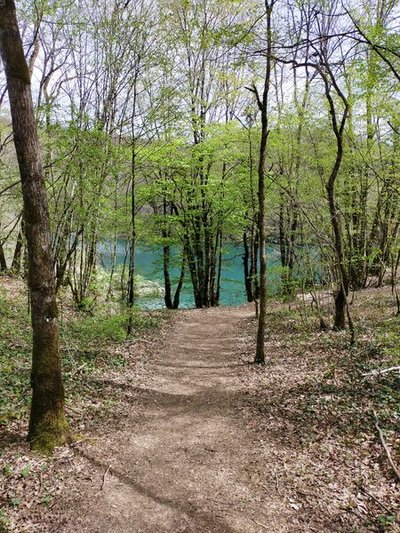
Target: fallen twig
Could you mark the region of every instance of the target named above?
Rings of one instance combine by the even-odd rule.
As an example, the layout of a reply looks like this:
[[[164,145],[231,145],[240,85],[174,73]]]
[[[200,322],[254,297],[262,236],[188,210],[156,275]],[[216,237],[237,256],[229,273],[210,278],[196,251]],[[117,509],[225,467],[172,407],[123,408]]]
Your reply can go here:
[[[75,369],[70,375],[70,379],[74,378],[75,376],[83,370],[84,370],[87,365],[86,362]]]
[[[373,411],[374,416],[375,420],[375,426],[378,432],[381,443],[385,451],[388,460],[397,480],[400,481],[400,474],[396,466],[393,461],[389,448],[385,440],[382,430],[379,425],[378,423],[378,419],[375,411]]]
[[[71,406],[67,406],[67,410],[70,411],[74,412],[74,413],[79,415],[83,415],[83,411],[80,410],[76,408]]]
[[[111,465],[109,465],[107,469],[104,473],[103,475],[102,484],[100,490],[103,490],[104,489],[105,481],[106,481],[106,477],[111,467]]]
[[[391,372],[395,372],[396,371],[400,373],[400,366],[395,366],[397,367],[392,367],[385,369],[380,369],[374,370],[368,373],[362,374],[363,377],[367,377],[376,376],[384,374]]]
[[[252,521],[267,531],[270,531],[270,528],[269,528],[265,525],[252,518],[251,519]]]
[[[370,498],[383,509],[390,514],[393,514],[393,511],[390,509],[384,504],[377,499],[374,495],[369,492],[361,485],[360,485],[359,489],[367,496]]]

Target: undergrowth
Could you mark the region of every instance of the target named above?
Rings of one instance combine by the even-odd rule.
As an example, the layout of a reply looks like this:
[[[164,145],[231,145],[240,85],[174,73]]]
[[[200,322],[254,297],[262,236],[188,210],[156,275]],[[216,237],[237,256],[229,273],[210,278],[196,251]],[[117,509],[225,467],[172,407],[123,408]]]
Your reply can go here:
[[[111,304],[98,307],[95,312],[90,314],[75,311],[71,308],[64,309],[61,305],[60,320],[60,338],[67,397],[69,401],[80,395],[87,395],[90,384],[90,375],[101,368],[120,368],[126,364],[126,355],[116,354],[112,349],[113,345],[123,344],[126,340],[126,332],[128,313]],[[4,288],[0,288],[0,428],[6,426],[10,421],[27,418],[30,400],[30,375],[32,334],[26,299],[26,295],[19,292],[7,295]],[[159,327],[162,313],[149,313],[134,309],[132,313],[134,330],[134,338]]]
[[[291,411],[284,409],[282,416],[293,416],[293,422],[303,421],[304,442],[309,443],[322,432],[332,431],[339,434],[356,436],[375,424],[374,411],[378,415],[380,425],[391,434],[397,432],[400,424],[400,372],[396,372],[367,376],[371,372],[400,365],[400,318],[393,315],[391,300],[377,293],[377,297],[366,305],[362,301],[353,306],[352,311],[356,325],[356,345],[350,345],[348,332],[319,331],[317,314],[300,306],[291,310],[283,308],[269,314],[267,326],[273,337],[289,346],[291,357],[300,358],[307,354],[308,379],[285,393],[285,399],[279,399],[278,403],[287,407],[290,403]],[[313,367],[324,371],[313,374]]]
[[[112,413],[113,420],[124,407],[118,389],[117,381],[126,381],[134,388],[136,381],[129,376],[140,356],[130,346],[136,340],[159,328],[163,319],[169,316],[168,312],[146,312],[136,309],[132,310],[133,337],[127,339],[128,312],[114,302],[99,304],[88,312],[78,311],[64,296],[59,306],[60,338],[67,416],[74,439],[88,438],[103,421],[108,428]],[[0,464],[0,533],[16,530],[18,520],[28,517],[30,512],[38,513],[52,501],[52,492],[60,481],[54,478],[57,467],[51,458],[41,459],[29,453],[23,443],[27,432],[31,392],[30,387],[30,376],[32,343],[31,318],[28,312],[27,294],[19,280],[0,276]],[[30,510],[26,507],[26,501],[30,501],[33,506]]]
[[[395,316],[396,308],[388,290],[383,289],[360,292],[350,309],[356,326],[356,343],[351,345],[349,331],[335,332],[329,329],[321,331],[318,313],[306,302],[283,304],[270,304],[267,320],[266,346],[267,364],[264,370],[251,368],[250,378],[254,383],[247,400],[250,409],[256,408],[263,427],[277,450],[285,450],[290,458],[297,455],[311,459],[317,466],[316,480],[319,474],[317,459],[332,469],[340,464],[338,477],[341,481],[332,481],[332,487],[321,486],[328,493],[346,482],[356,506],[366,501],[363,513],[357,515],[361,529],[349,527],[346,531],[364,531],[389,532],[400,531],[400,521],[395,474],[389,463],[377,429],[378,426],[391,452],[394,463],[400,468],[400,373],[396,371],[379,374],[378,370],[400,366],[400,317]],[[251,319],[244,324],[253,353],[257,320]],[[352,514],[354,510],[351,505],[339,511]],[[327,320],[330,309],[324,307],[321,311]],[[350,525],[350,515],[345,515]],[[371,493],[377,495],[373,501]]]

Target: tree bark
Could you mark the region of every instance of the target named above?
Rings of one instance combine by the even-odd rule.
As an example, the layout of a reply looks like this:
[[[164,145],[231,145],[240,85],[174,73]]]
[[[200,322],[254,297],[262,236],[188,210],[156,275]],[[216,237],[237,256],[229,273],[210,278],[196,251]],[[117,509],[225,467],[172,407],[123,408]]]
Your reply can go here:
[[[327,196],[332,229],[333,230],[334,246],[337,261],[338,277],[338,284],[334,300],[335,304],[334,330],[343,330],[346,325],[346,319],[347,299],[349,287],[349,278],[343,246],[343,239],[340,218],[340,214],[336,202],[336,193],[335,188],[343,157],[343,136],[344,130],[348,116],[348,103],[346,98],[336,84],[332,74],[330,72],[330,77],[337,93],[344,104],[344,108],[340,123],[338,123],[334,101],[330,91],[330,85],[326,75],[322,72],[322,76],[325,87],[325,95],[328,101],[330,111],[332,126],[336,139],[336,158],[326,185]]]
[[[171,282],[169,270],[170,258],[170,246],[164,243],[163,248],[163,263],[164,285],[164,299],[165,305],[167,309],[173,309],[172,294]]]
[[[244,250],[243,257],[244,279],[247,301],[250,302],[254,301],[253,291],[252,288],[253,283],[250,274],[250,254],[246,229],[243,234],[243,246]]]
[[[186,265],[186,252],[184,249],[183,251],[180,276],[175,292],[172,307],[172,309],[178,309],[179,307],[181,290],[182,290],[185,275]]]
[[[0,272],[6,272],[7,270],[7,264],[4,251],[3,244],[4,243],[0,242]]]
[[[163,203],[163,217],[162,228],[161,232],[163,240],[163,263],[164,285],[164,301],[167,309],[173,309],[172,295],[171,282],[169,270],[170,260],[170,246],[168,242],[170,237],[170,232],[168,227],[168,223],[166,219],[167,213],[167,202],[164,196]]]
[[[135,276],[135,259],[136,237],[136,219],[135,215],[136,203],[136,196],[135,198],[136,186],[135,182],[136,174],[136,141],[134,131],[132,126],[133,134],[131,160],[131,231],[129,247],[129,259],[128,282],[128,296],[127,305],[129,313],[127,332],[128,336],[133,334],[133,320],[132,311],[134,304],[135,294],[134,296],[135,286],[134,278]]]
[[[15,275],[19,275],[21,271],[21,265],[23,246],[23,241],[22,228],[21,228],[18,233],[15,247],[11,266],[11,270]]]
[[[67,440],[67,422],[65,417],[64,394],[60,362],[58,313],[55,291],[55,278],[51,248],[50,224],[43,168],[30,86],[30,74],[25,58],[18,26],[14,0],[3,0],[0,4],[0,50],[5,69],[13,125],[14,141],[20,170],[24,208],[25,231],[28,250],[28,283],[31,297],[33,344],[31,383],[33,391],[28,436],[32,448],[49,453],[55,446],[62,445]]]
[[[257,98],[257,102],[261,113],[261,133],[259,157],[258,172],[258,224],[259,246],[260,274],[260,282],[259,315],[257,335],[256,352],[254,362],[257,364],[265,364],[265,330],[267,303],[266,263],[266,241],[265,224],[266,220],[265,209],[265,175],[267,144],[269,132],[268,108],[269,94],[271,79],[272,53],[272,12],[275,0],[265,2],[266,10],[267,32],[266,67],[262,97],[260,97],[256,88],[253,88]]]

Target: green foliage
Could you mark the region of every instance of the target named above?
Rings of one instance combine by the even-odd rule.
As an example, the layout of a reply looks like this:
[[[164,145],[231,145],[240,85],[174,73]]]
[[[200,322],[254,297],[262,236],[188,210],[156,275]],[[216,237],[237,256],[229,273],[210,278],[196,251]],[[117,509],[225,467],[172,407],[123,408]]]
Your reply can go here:
[[[24,466],[21,471],[21,476],[25,478],[26,477],[30,474],[31,468],[32,467],[28,464],[29,465]]]
[[[8,531],[9,520],[8,519],[4,510],[0,508],[0,533],[7,533]]]
[[[10,500],[11,505],[14,507],[18,507],[21,503],[21,499],[16,497],[12,497]]]
[[[2,393],[0,397],[0,426],[5,424],[11,419],[26,416],[29,403],[30,349],[31,342],[30,319],[25,309],[14,300],[6,299],[4,295],[0,293],[0,389]]]
[[[68,311],[67,317],[63,311],[60,322],[61,349],[67,385],[66,390],[68,397],[78,397],[87,393],[85,386],[76,384],[79,377],[79,368],[84,368],[85,375],[95,371],[99,367],[119,367],[125,365],[125,359],[121,356],[112,354],[110,347],[126,340],[128,312],[115,304],[110,304],[98,307],[92,315],[85,313]],[[20,292],[19,285],[12,297],[4,292],[0,291],[0,388],[2,392],[0,396],[0,428],[17,419],[27,419],[30,400],[31,329],[25,294]],[[132,317],[134,336],[138,336],[149,330],[153,330],[159,327],[161,319],[159,314],[150,314],[133,308]],[[53,445],[45,440],[36,444],[49,449]],[[22,477],[29,475],[29,465],[21,470]],[[8,475],[8,465],[3,465],[3,475]]]
[[[388,531],[388,529],[387,528],[397,523],[397,517],[394,515],[384,514],[377,516],[376,521],[377,525],[379,526],[381,531]]]
[[[376,341],[380,345],[382,356],[393,363],[393,367],[400,364],[400,320],[398,316],[385,321],[377,330]]]
[[[88,348],[94,345],[99,349],[103,346],[110,342],[122,342],[126,337],[126,327],[127,315],[123,313],[109,315],[105,314],[90,316],[81,315],[72,321],[64,324],[62,330],[62,338],[66,340],[70,338],[79,339],[79,343]]]
[[[52,499],[52,495],[50,494],[46,494],[44,495],[43,495],[40,501],[41,504],[47,506],[51,503]]]

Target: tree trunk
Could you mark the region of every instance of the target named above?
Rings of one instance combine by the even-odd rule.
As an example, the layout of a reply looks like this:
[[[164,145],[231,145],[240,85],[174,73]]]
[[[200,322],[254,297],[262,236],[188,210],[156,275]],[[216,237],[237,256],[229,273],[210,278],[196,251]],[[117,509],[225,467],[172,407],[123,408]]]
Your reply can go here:
[[[266,308],[267,291],[266,280],[266,247],[265,224],[265,172],[266,152],[268,133],[268,123],[267,118],[262,120],[262,130],[260,148],[259,175],[258,195],[259,199],[259,242],[260,276],[260,283],[259,314],[256,349],[255,364],[265,364],[265,350],[264,346],[265,338]],[[266,118],[267,113],[264,114]]]
[[[253,291],[252,289],[253,285],[252,280],[250,273],[250,254],[247,235],[247,231],[245,229],[243,236],[243,242],[244,252],[243,256],[244,278],[245,286],[247,301],[250,302],[254,301]]]
[[[134,305],[134,293],[135,259],[136,237],[136,226],[135,211],[136,207],[135,188],[136,166],[136,147],[134,136],[132,141],[131,164],[131,233],[129,247],[129,258],[128,281],[128,301],[127,301],[129,313],[127,332],[128,336],[133,333],[133,322],[132,309]]]
[[[170,237],[170,233],[168,227],[168,223],[166,219],[167,213],[167,203],[165,197],[163,200],[163,218],[162,227],[163,249],[163,263],[164,285],[164,299],[167,309],[173,309],[172,295],[171,282],[169,270],[170,260],[170,245],[167,243]]]
[[[340,214],[336,204],[336,197],[335,188],[343,157],[343,134],[348,114],[348,104],[346,98],[340,91],[334,82],[336,91],[339,95],[344,105],[344,109],[340,123],[338,123],[334,100],[330,92],[330,85],[326,76],[322,75],[325,86],[325,95],[328,101],[333,129],[336,139],[336,157],[326,187],[330,217],[333,234],[334,249],[336,255],[338,276],[337,287],[335,298],[335,309],[334,330],[341,330],[345,328],[346,322],[346,318],[347,298],[349,286],[349,280],[343,247],[343,239],[340,218]],[[334,81],[332,75],[331,76],[332,81]]]
[[[180,277],[175,291],[172,308],[174,309],[178,309],[179,307],[181,290],[182,290],[185,275],[186,265],[186,252],[184,249],[183,251]]]
[[[21,178],[24,209],[25,231],[28,249],[28,283],[31,295],[33,339],[33,348],[31,382],[33,391],[28,437],[32,448],[46,452],[51,452],[55,446],[62,445],[67,440],[67,424],[65,416],[64,395],[59,347],[59,335],[58,312],[55,291],[55,278],[51,248],[50,223],[42,162],[30,86],[30,74],[25,58],[17,22],[14,0],[3,0],[0,4],[0,51],[4,63],[11,110],[15,145]]]
[[[214,298],[214,304],[212,305],[219,305],[221,288],[222,266],[222,240],[223,236],[222,234],[222,230],[220,230],[219,235],[218,257],[218,261],[216,277],[216,286]]]
[[[165,305],[167,309],[173,309],[172,294],[171,282],[169,270],[170,258],[170,246],[164,243],[163,248],[163,263],[164,285],[164,299]]]
[[[3,244],[4,243],[0,242],[0,272],[6,272],[7,270],[7,264],[4,251]]]
[[[260,272],[260,283],[259,314],[257,335],[256,352],[254,362],[257,364],[265,364],[265,330],[267,303],[266,262],[266,240],[265,225],[266,221],[265,208],[265,175],[267,142],[269,133],[268,110],[268,106],[271,77],[272,55],[272,12],[275,0],[271,0],[271,2],[266,1],[267,40],[266,61],[266,67],[263,91],[261,99],[256,88],[254,87],[258,104],[261,114],[261,133],[259,157],[258,172],[258,224],[259,246]]]
[[[21,265],[23,246],[23,241],[22,228],[21,228],[18,233],[15,247],[11,266],[11,270],[15,275],[19,275],[21,271]]]

